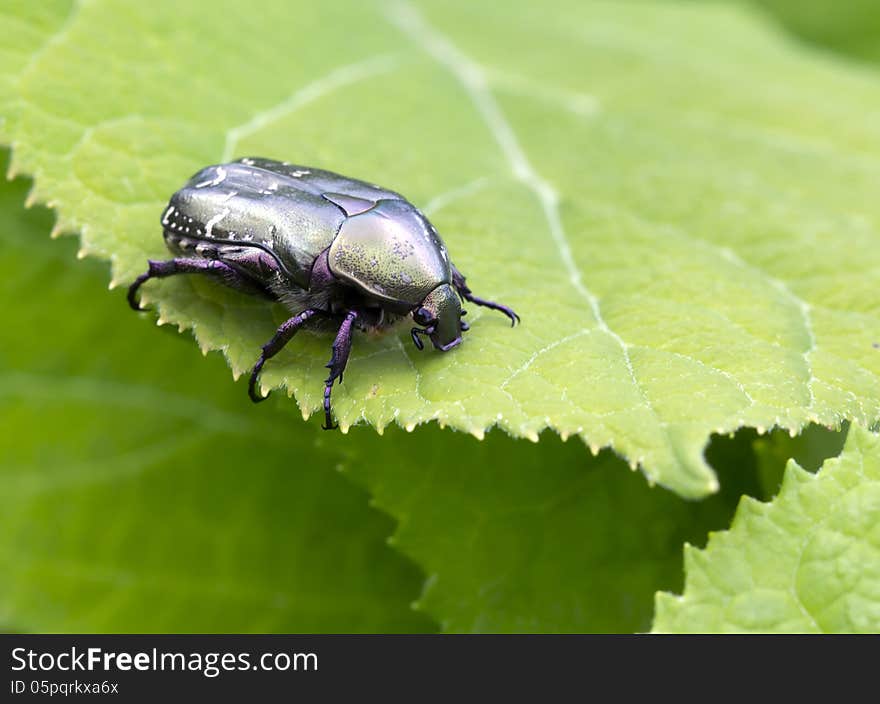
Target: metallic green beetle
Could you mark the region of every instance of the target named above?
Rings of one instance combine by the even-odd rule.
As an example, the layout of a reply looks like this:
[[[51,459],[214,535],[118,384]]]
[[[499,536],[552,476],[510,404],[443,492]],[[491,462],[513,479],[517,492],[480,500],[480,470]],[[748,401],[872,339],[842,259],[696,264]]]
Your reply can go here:
[[[265,362],[278,353],[305,323],[322,319],[336,322],[337,330],[324,391],[325,429],[332,426],[330,397],[334,380],[341,380],[351,349],[353,328],[382,331],[409,313],[418,326],[410,330],[417,349],[424,348],[419,335],[426,335],[437,349],[446,352],[460,343],[467,328],[459,298],[503,312],[515,324],[520,319],[511,308],[474,296],[461,273],[455,268],[436,229],[417,208],[396,192],[324,170],[260,158],[246,158],[201,169],[172,197],[161,218],[165,242],[175,258],[165,261],[149,260],[149,269],[130,285],[127,301],[138,311],[137,291],[146,280],[185,273],[211,274],[227,286],[283,303],[293,314],[264,346],[250,376],[249,393],[254,403],[265,399],[257,391],[258,376]]]

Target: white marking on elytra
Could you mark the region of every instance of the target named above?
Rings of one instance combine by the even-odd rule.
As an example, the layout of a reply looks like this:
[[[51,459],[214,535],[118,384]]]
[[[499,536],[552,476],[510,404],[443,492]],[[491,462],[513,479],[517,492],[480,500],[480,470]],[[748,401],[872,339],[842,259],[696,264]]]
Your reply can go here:
[[[244,158],[240,160],[242,164],[244,164],[250,166],[254,165],[254,160],[249,158]]]
[[[289,174],[292,176],[298,178],[302,177],[302,176],[310,174],[312,172],[309,170],[304,170],[296,169]]]
[[[164,225],[169,225],[169,219],[175,210],[175,206],[169,206],[166,210],[164,216],[163,214],[162,223]]]
[[[223,166],[218,166],[216,169],[216,174],[215,178],[201,182],[195,185],[195,188],[200,188],[216,186],[223,182],[226,179],[227,173]]]
[[[223,204],[227,203],[230,200],[237,195],[238,195],[238,191],[231,191],[221,199],[220,203]]]
[[[213,237],[213,227],[217,224],[230,213],[230,209],[224,209],[223,211],[213,216],[206,224],[206,237]]]

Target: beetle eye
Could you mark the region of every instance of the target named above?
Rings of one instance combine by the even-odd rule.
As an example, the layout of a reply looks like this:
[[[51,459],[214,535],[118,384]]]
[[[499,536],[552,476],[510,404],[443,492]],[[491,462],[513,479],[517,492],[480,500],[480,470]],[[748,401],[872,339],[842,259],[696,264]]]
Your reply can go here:
[[[413,317],[414,321],[420,325],[427,326],[434,322],[434,317],[428,309],[422,307],[414,312]]]

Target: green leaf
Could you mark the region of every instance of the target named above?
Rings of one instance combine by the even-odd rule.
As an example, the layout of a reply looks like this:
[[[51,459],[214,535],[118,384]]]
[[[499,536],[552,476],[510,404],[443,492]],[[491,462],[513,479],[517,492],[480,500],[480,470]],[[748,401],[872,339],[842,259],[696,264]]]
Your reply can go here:
[[[0,622],[3,630],[38,632],[358,632],[432,630],[432,623],[408,607],[418,593],[422,575],[384,545],[393,522],[367,507],[364,494],[330,469],[343,458],[333,445],[274,409],[252,408],[240,386],[228,384],[219,354],[205,359],[179,336],[149,329],[104,292],[105,266],[72,263],[72,242],[51,243],[46,236],[52,221],[47,212],[23,212],[24,182],[0,183],[0,230],[2,234],[0,294],[5,302],[0,341]]]
[[[0,8],[0,26],[4,29],[2,46],[0,46],[0,131],[8,119],[18,119],[21,106],[19,79],[22,74],[30,72],[30,65],[37,60],[48,40],[55,35],[63,25],[65,18],[69,16],[72,0],[45,0],[35,3],[24,0],[6,0]]]
[[[476,293],[512,304],[524,319],[514,331],[500,315],[472,308],[467,343],[449,354],[415,352],[404,333],[357,341],[345,382],[333,395],[342,429],[364,420],[380,430],[394,422],[409,428],[432,419],[477,436],[496,424],[514,436],[536,439],[544,427],[581,438],[595,451],[608,445],[656,481],[688,497],[703,496],[718,485],[702,454],[711,432],[778,425],[795,432],[811,421],[834,427],[849,418],[868,425],[880,418],[880,353],[874,346],[880,303],[877,178],[880,164],[879,80],[795,48],[745,13],[729,7],[699,4],[582,2],[487,4],[427,1],[414,4],[264,2],[256,13],[235,2],[174,3],[162,0],[145,4],[91,2],[77,7],[59,34],[31,60],[18,83],[22,110],[7,130],[16,169],[36,176],[34,199],[56,206],[61,230],[81,232],[83,252],[112,259],[115,283],[128,283],[151,257],[165,257],[157,220],[166,199],[196,168],[234,155],[262,154],[360,176],[403,192],[432,217]],[[193,329],[202,349],[223,349],[236,375],[247,370],[285,313],[190,276],[146,286],[163,320]],[[264,371],[266,387],[287,386],[306,416],[320,407],[329,338],[303,334]]]
[[[877,633],[880,624],[880,436],[853,425],[840,458],[828,460],[816,475],[809,473],[790,461],[779,496],[767,505],[747,498],[742,501],[730,530],[710,537],[706,550],[686,549],[685,559],[687,575],[684,595],[658,594],[654,632],[846,632]]]
[[[628,632],[649,630],[656,589],[680,589],[682,569],[681,545],[685,541],[703,541],[708,530],[727,527],[739,495],[736,475],[725,477],[724,492],[700,502],[688,502],[664,490],[650,487],[609,451],[584,461],[581,448],[552,437],[532,446],[492,432],[481,444],[472,438],[431,428],[412,435],[395,429],[380,440],[355,431],[357,453],[341,464],[346,474],[369,490],[376,505],[399,521],[391,544],[422,567],[429,577],[418,607],[435,618],[446,632]],[[373,441],[375,452],[364,451],[368,439]],[[381,454],[383,462],[363,460]]]
[[[679,590],[683,587],[682,543],[705,544],[707,531],[726,528],[743,493],[763,497],[765,479],[782,447],[811,458],[840,453],[840,437],[815,426],[793,440],[780,431],[757,438],[755,431],[745,430],[730,438],[713,438],[706,456],[722,478],[722,492],[700,502],[685,501],[666,491],[651,488],[608,451],[584,462],[579,447],[548,436],[538,445],[526,445],[495,432],[480,443],[466,436],[428,429],[416,434],[389,432],[390,437],[378,439],[365,432],[352,433],[355,443],[340,468],[373,495],[375,504],[399,521],[391,544],[422,567],[429,577],[418,606],[450,632],[642,632],[650,628],[656,589]],[[756,457],[756,443],[773,458]]]

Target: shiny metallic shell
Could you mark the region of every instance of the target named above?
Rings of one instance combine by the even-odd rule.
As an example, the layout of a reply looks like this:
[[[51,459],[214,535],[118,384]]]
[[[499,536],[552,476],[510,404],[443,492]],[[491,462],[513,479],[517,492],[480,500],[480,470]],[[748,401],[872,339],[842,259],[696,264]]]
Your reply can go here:
[[[329,251],[329,266],[334,275],[359,287],[378,299],[394,303],[405,303],[410,306],[418,305],[438,285],[451,282],[451,268],[446,248],[433,227],[415,207],[405,200],[379,200],[375,207],[348,218],[343,224]]]
[[[274,255],[296,285],[307,289],[311,270],[316,257],[332,243],[346,217],[345,209],[324,194],[338,194],[363,201],[370,207],[378,200],[404,200],[398,193],[327,171],[265,159],[245,158],[235,162],[204,167],[172,196],[162,216],[162,223],[170,246],[182,253],[190,252],[198,256],[235,260],[244,252],[259,249]]]
[[[338,279],[387,304],[417,306],[438,285],[451,282],[451,267],[446,247],[429,221],[397,192],[328,171],[260,158],[245,158],[235,162],[210,166],[199,171],[172,197],[161,219],[169,246],[176,252],[229,261],[257,280],[266,269],[259,261],[271,255],[295,285],[307,290],[313,265],[319,254],[329,247],[329,269]]]

